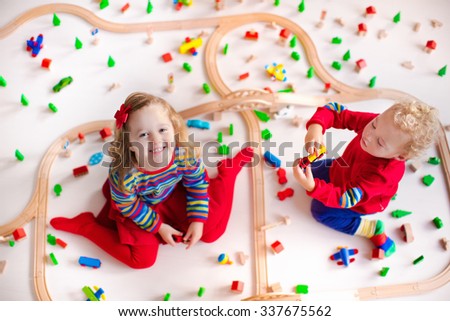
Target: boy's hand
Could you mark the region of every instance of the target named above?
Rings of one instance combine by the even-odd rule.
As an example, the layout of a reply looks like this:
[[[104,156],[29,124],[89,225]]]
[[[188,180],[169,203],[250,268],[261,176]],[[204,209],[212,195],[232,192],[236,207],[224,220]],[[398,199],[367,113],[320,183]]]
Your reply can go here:
[[[298,160],[293,163],[294,164],[293,168],[294,176],[297,181],[306,191],[311,192],[315,187],[315,183],[313,175],[310,166],[306,167],[305,171],[302,170],[298,164]]]
[[[185,235],[183,239],[188,245],[186,248],[187,249],[196,244],[201,238],[203,234],[203,231],[204,223],[200,222],[191,222]]]
[[[178,235],[182,236],[183,233],[175,229],[169,225],[164,223],[162,223],[158,232],[163,240],[168,244],[172,246],[175,246],[176,243],[173,237],[173,235]]]
[[[305,148],[309,155],[315,153],[317,157],[318,155],[319,157],[319,149],[322,144],[323,146],[323,135],[322,133],[323,129],[321,125],[313,123],[314,124],[309,125],[307,133],[305,136]]]

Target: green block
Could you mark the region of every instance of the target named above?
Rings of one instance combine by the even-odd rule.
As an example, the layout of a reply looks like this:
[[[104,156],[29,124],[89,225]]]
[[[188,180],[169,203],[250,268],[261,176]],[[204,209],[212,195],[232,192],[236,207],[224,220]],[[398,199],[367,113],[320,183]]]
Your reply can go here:
[[[58,16],[54,13],[53,16],[53,25],[56,26],[60,26],[61,22]]]
[[[190,64],[186,62],[184,63],[183,64],[183,69],[188,72],[191,72],[192,70],[192,68]]]
[[[99,6],[101,10],[107,7],[108,5],[109,7],[109,0],[102,0],[99,5]]]
[[[85,294],[90,301],[99,301],[99,300],[95,295],[95,294],[91,288],[87,286],[86,286],[82,288],[83,293],[85,293]]]
[[[75,46],[75,47],[77,50],[82,48],[83,44],[82,43],[79,39],[80,38],[76,37]]]
[[[54,265],[58,265],[58,262],[54,254],[55,253],[50,253],[49,256],[51,260]]]
[[[339,61],[335,61],[332,63],[332,67],[337,70],[341,70],[341,63],[337,62]]]
[[[378,77],[375,76],[371,78],[369,82],[369,85],[367,85],[371,88],[375,87],[376,82],[376,78]]]
[[[206,83],[203,84],[203,89],[206,94],[208,94],[212,91],[211,90],[208,84]]]
[[[217,141],[220,143],[224,142],[223,141],[223,133],[222,132],[218,132],[218,136]]]
[[[394,16],[393,21],[395,23],[396,23],[400,22],[401,18],[401,13],[399,12]]]
[[[297,37],[294,35],[290,41],[290,47],[293,48],[296,46],[297,41]]]
[[[229,129],[229,134],[231,137],[234,133],[234,125],[232,124],[230,124]]]
[[[307,78],[312,78],[314,75],[314,67],[312,66],[308,69],[307,74]]]
[[[62,192],[62,188],[60,184],[56,184],[54,187],[54,191],[56,195],[56,196],[60,196],[61,192]]]
[[[262,139],[267,140],[271,138],[272,136],[272,134],[269,129],[264,129],[261,133]]]
[[[424,256],[422,254],[421,256],[414,260],[413,263],[415,265],[419,263],[424,260]]]
[[[23,161],[24,160],[24,156],[17,148],[15,151],[15,156],[19,161]]]
[[[438,228],[439,229],[443,227],[443,223],[441,219],[439,217],[435,217],[433,220],[434,225],[435,223],[436,228]]]
[[[53,103],[49,103],[48,106],[51,111],[55,113],[59,110],[57,108]]]
[[[396,194],[390,199],[392,200],[396,200],[397,194]]]
[[[228,155],[229,153],[229,147],[226,145],[220,145],[218,151],[219,154],[222,155]]]
[[[199,296],[197,297],[201,297],[203,296],[205,292],[205,288],[204,287],[200,287],[197,294]]]
[[[385,277],[387,274],[390,268],[388,267],[383,267],[380,272],[380,276]]]
[[[47,242],[52,245],[56,245],[56,237],[50,234],[48,234],[47,237]]]
[[[150,14],[153,10],[153,6],[150,0],[149,0],[147,5],[147,9],[146,10],[147,14]]]
[[[21,96],[21,102],[23,106],[27,106],[29,105],[29,101],[25,95],[23,93]]]
[[[334,44],[341,44],[342,42],[342,38],[338,37],[334,37],[333,39],[332,37],[331,43]]]
[[[298,11],[302,13],[303,11],[304,13],[305,8],[305,4],[304,0],[302,0],[299,5],[298,7]]]
[[[259,119],[264,122],[268,122],[270,120],[270,116],[266,113],[255,109],[254,112]]]
[[[300,285],[300,284],[296,286],[295,291],[298,294],[308,294],[308,285]]]
[[[277,92],[286,93],[290,93],[295,91],[291,88],[286,88],[288,89],[282,89],[277,91]]]
[[[294,51],[291,53],[291,58],[297,61],[301,60],[300,59],[300,54],[298,52]]]
[[[5,87],[7,86],[7,82],[2,75],[1,77],[0,75],[0,86]]]
[[[399,218],[412,214],[412,212],[403,210],[396,210],[392,212],[392,216],[396,218]]]
[[[343,59],[344,61],[348,61],[351,57],[350,50],[349,50],[344,54]]]
[[[423,183],[427,186],[429,186],[434,182],[435,178],[431,175],[427,175],[422,178]]]
[[[228,43],[224,46],[223,53],[225,55],[227,55],[228,49]]]
[[[447,64],[446,66],[445,64],[445,66],[441,68],[438,72],[438,75],[442,77],[445,75],[446,75]]]
[[[14,247],[15,243],[15,241],[13,240],[9,240],[9,245],[10,247]]]
[[[170,293],[166,293],[163,300],[165,301],[169,301],[170,299],[171,294]]]
[[[275,0],[274,2],[274,6],[279,6],[280,4],[280,0]]]
[[[439,165],[441,163],[441,159],[438,157],[431,157],[428,159],[428,163],[434,165]]]
[[[113,58],[110,56],[109,55],[108,62],[108,67],[110,67],[110,68],[115,66],[115,62]]]

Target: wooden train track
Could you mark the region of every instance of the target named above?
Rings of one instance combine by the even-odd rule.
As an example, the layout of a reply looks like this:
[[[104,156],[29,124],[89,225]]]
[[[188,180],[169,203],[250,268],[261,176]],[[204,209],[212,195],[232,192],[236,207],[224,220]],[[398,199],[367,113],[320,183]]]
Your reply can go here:
[[[404,92],[388,89],[362,89],[349,86],[332,77],[322,65],[312,40],[302,28],[286,18],[266,13],[260,13],[190,20],[127,24],[113,23],[100,18],[90,11],[79,6],[67,4],[50,4],[34,8],[24,13],[0,29],[0,39],[5,38],[21,25],[40,16],[56,13],[66,13],[76,15],[96,27],[108,31],[120,33],[146,32],[149,30],[158,31],[201,28],[216,28],[209,38],[205,50],[205,61],[206,71],[212,85],[221,96],[221,100],[186,109],[180,113],[184,118],[188,118],[217,111],[235,110],[240,112],[248,128],[249,141],[259,146],[254,150],[261,155],[261,147],[259,123],[252,109],[269,107],[274,108],[288,104],[303,106],[318,106],[330,101],[338,101],[344,103],[375,99],[417,99]],[[285,93],[270,94],[259,90],[240,90],[232,93],[219,75],[216,59],[220,42],[225,34],[242,25],[256,22],[275,23],[292,31],[303,46],[307,61],[314,68],[316,76],[325,83],[330,83],[334,93],[326,96],[316,96]],[[37,183],[32,198],[20,215],[9,223],[0,227],[0,235],[8,235],[15,229],[36,218],[34,269],[35,290],[39,300],[52,300],[45,281],[45,240],[47,220],[48,182],[51,167],[65,141],[73,141],[77,138],[78,132],[91,133],[113,125],[111,119],[84,124],[70,130],[54,142],[43,157],[38,173]],[[253,189],[255,276],[256,276],[255,295],[245,300],[299,300],[299,295],[291,293],[267,293],[268,281],[265,233],[258,228],[265,224],[264,182],[262,164],[252,167]],[[427,280],[399,285],[390,285],[356,289],[355,294],[359,299],[364,300],[416,294],[442,287],[450,281],[450,263],[441,273]],[[444,131],[441,125],[437,144],[443,163],[448,190],[450,191],[450,159],[448,143]]]

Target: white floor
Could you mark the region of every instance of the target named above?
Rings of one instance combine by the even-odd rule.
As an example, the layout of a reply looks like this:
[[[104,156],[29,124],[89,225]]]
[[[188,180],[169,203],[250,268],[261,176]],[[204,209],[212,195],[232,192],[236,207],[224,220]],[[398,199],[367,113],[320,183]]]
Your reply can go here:
[[[0,219],[0,225],[6,224],[22,212],[32,194],[39,162],[50,144],[68,129],[93,120],[110,119],[127,95],[133,91],[142,90],[164,97],[178,110],[217,99],[217,94],[204,95],[200,86],[207,81],[204,71],[202,47],[198,57],[177,54],[178,47],[186,36],[195,36],[202,30],[190,30],[155,33],[153,45],[146,45],[146,34],[114,34],[99,30],[99,45],[92,45],[91,26],[77,17],[60,13],[61,27],[53,27],[50,14],[30,21],[1,41],[0,74],[9,82],[6,88],[0,87],[0,186],[3,209]],[[300,15],[297,11],[298,1],[284,2],[275,8],[272,1],[228,1],[228,10],[215,12],[211,1],[200,1],[176,13],[168,3],[155,3],[154,12],[147,17],[142,1],[130,1],[131,7],[124,15],[120,11],[122,4],[112,4],[101,12],[95,1],[65,1],[83,6],[105,19],[124,23],[195,18],[257,12],[268,12],[292,19],[306,30],[315,42],[321,61],[337,79],[356,87],[366,87],[372,76],[377,76],[377,87],[398,89],[412,94],[440,109],[442,124],[450,123],[450,114],[444,103],[450,83],[449,78],[436,76],[437,70],[448,63],[449,5],[445,0],[435,0],[423,15],[421,1],[375,1],[359,3],[352,1],[307,1],[307,10]],[[286,249],[278,255],[268,252],[268,284],[280,282],[284,292],[292,292],[296,284],[309,284],[309,293],[304,299],[338,299],[354,300],[354,292],[361,287],[400,284],[426,280],[436,275],[449,264],[450,251],[445,252],[439,243],[440,237],[450,238],[449,196],[441,166],[426,165],[426,158],[438,155],[433,147],[424,157],[423,167],[416,173],[408,170],[400,186],[397,199],[391,202],[386,211],[375,216],[384,220],[388,233],[397,242],[397,253],[384,261],[370,261],[371,244],[366,240],[337,233],[315,222],[309,213],[310,200],[296,183],[289,168],[287,185],[295,190],[294,197],[281,203],[275,193],[284,188],[278,185],[275,171],[265,166],[266,220],[269,224],[288,214],[293,223],[267,231],[267,244],[280,240]],[[230,223],[225,235],[214,244],[201,244],[187,251],[180,245],[174,248],[161,246],[157,264],[148,270],[132,270],[111,258],[85,239],[49,228],[48,232],[69,243],[65,250],[47,244],[47,253],[54,252],[60,265],[46,265],[46,280],[52,300],[85,300],[81,288],[86,285],[103,287],[107,300],[161,300],[166,293],[171,293],[171,300],[240,300],[255,294],[253,250],[252,190],[250,168],[245,168],[238,178]],[[229,53],[218,57],[220,72],[231,89],[270,87],[274,90],[285,88],[285,83],[273,83],[265,76],[264,65],[274,62],[285,64],[288,80],[302,93],[321,96],[323,85],[317,78],[305,78],[308,67],[303,51],[298,46],[302,59],[297,63],[289,57],[291,49],[275,45],[278,33],[261,23],[241,27],[226,35],[222,44],[229,43]],[[73,216],[82,211],[98,212],[104,203],[100,189],[108,170],[98,165],[91,167],[89,175],[73,179],[72,169],[86,163],[91,155],[101,150],[103,144],[96,134],[91,134],[84,145],[71,144],[72,158],[57,158],[52,168],[50,186],[59,183],[63,189],[61,196],[49,195],[48,217]],[[0,243],[0,261],[7,260],[6,270],[0,276],[0,300],[35,300],[33,277],[34,220],[25,227],[28,238],[11,247]],[[301,150],[305,129],[293,127],[287,118],[260,124],[262,129],[269,128],[278,147],[273,152],[279,155],[285,167]],[[224,131],[224,143],[243,143],[247,140],[245,124],[238,114],[227,111],[220,122],[212,122],[210,114],[198,118],[211,121],[211,131],[191,130],[203,144],[216,139],[218,131]],[[8,0],[0,4],[2,26],[27,9],[49,2],[33,0],[19,6],[16,1]],[[355,261],[346,269],[327,259],[339,245],[360,249]],[[389,300],[450,300],[450,284],[433,291]],[[349,108],[380,113],[393,102],[382,100],[349,104]],[[25,39],[44,33],[44,47],[36,59],[25,51]],[[77,262],[79,255],[100,258],[103,266],[97,270],[80,267]],[[408,222],[412,225],[416,241],[408,245],[402,241],[399,226]],[[331,130],[333,147],[352,138],[350,132]],[[351,50],[352,58],[339,72],[329,67],[334,60],[340,61],[346,50]],[[75,81],[56,95],[51,90],[54,84],[70,74]],[[255,43],[243,40],[244,32],[253,28],[259,32],[261,39]],[[430,38],[439,43],[436,52],[427,55],[421,48]],[[241,295],[230,292],[228,288],[234,279],[246,283]],[[353,72],[353,63],[363,57],[368,63],[368,68],[359,74]],[[176,91],[171,94],[164,91],[170,71],[174,73]],[[307,119],[313,114],[314,108],[296,106],[295,114]],[[356,24],[366,22],[370,30],[366,37],[355,36]],[[362,16],[367,5],[377,6],[378,14],[369,21]],[[216,261],[219,253],[228,253],[235,264],[219,265]],[[399,220],[389,215],[395,209],[409,210],[414,213]],[[53,59],[52,71],[41,70],[40,61],[45,57]],[[251,257],[245,265],[239,265],[236,254],[240,250]],[[428,173],[437,178],[429,188],[419,180]],[[315,28],[322,10],[327,10],[324,28]],[[166,52],[172,52],[175,61],[165,64],[159,57]],[[23,151],[25,162],[17,162],[14,157],[15,148]],[[438,231],[431,222],[438,215],[445,226]],[[404,69],[400,64],[410,59],[416,67],[412,70]],[[30,107],[20,106],[22,92],[30,99]],[[79,37],[85,45],[78,52],[74,47],[75,37]],[[403,20],[397,25],[392,22],[392,17],[401,10]],[[189,62],[194,69],[188,74],[182,70],[182,62]],[[51,101],[60,109],[55,115],[46,108]],[[384,266],[391,267],[385,279],[377,274]],[[225,133],[230,122],[234,124],[235,134],[231,137]],[[344,38],[341,45],[329,44],[335,35]],[[432,28],[430,18],[442,21],[443,27]],[[252,76],[239,83],[237,76],[248,71]],[[109,54],[116,60],[115,68],[107,68]],[[389,37],[379,40],[376,35],[383,28]],[[203,298],[196,297],[200,285],[206,288]],[[423,25],[417,34],[411,29],[417,21]],[[416,266],[411,262],[422,254],[425,260]],[[333,20],[342,17],[347,24],[342,28]],[[283,143],[291,143],[282,155],[278,148]],[[122,84],[120,88],[108,91],[113,82]],[[257,60],[247,64],[246,60],[253,53]],[[210,175],[215,176],[214,166],[210,166]]]

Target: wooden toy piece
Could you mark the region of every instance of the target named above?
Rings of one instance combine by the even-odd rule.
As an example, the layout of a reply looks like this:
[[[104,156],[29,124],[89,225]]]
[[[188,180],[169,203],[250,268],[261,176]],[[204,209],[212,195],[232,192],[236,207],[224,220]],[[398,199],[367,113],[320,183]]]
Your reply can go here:
[[[343,27],[344,25],[345,27],[345,23],[343,19],[341,18],[336,18],[335,21],[336,23]]]
[[[0,275],[4,273],[6,267],[7,261],[5,260],[1,260],[0,263]]]
[[[121,8],[121,12],[124,13],[129,9],[130,5],[131,4],[127,3]]]
[[[246,62],[249,63],[257,58],[256,57],[256,56],[252,54],[247,58]]]
[[[439,217],[435,217],[433,220],[433,222],[437,229],[441,229],[443,227],[443,223],[441,219]]]
[[[367,65],[364,59],[360,59],[356,61],[355,71],[359,73],[362,69],[366,67]]]
[[[327,11],[326,10],[322,10],[321,13],[320,20],[325,20],[327,13]]]
[[[274,23],[273,21],[271,22],[266,24],[266,28],[267,26],[268,28],[276,30],[277,29],[277,25],[275,21]]]
[[[296,114],[292,120],[292,123],[294,126],[298,128],[299,127],[300,127],[303,121],[303,119],[299,116],[297,115]]]
[[[300,294],[308,294],[309,290],[308,289],[308,285],[299,284],[295,286],[295,293]]]
[[[420,256],[413,261],[414,266],[415,265],[423,261],[424,260],[424,256],[422,255]]]
[[[413,30],[416,32],[418,32],[420,30],[421,26],[422,25],[418,22],[414,24]]]
[[[414,66],[412,62],[410,61],[406,61],[402,63],[401,62],[401,66],[405,68],[410,70],[414,69]]]
[[[67,247],[67,243],[62,240],[58,238],[56,240],[56,244],[57,244],[63,248],[66,248]]]
[[[433,28],[439,28],[443,26],[443,23],[435,19],[431,19],[431,21],[430,21]]]
[[[246,32],[244,38],[244,39],[248,40],[257,41],[258,39],[258,32],[256,32],[256,31],[252,29],[252,30]]]
[[[83,133],[79,132],[78,135],[79,143],[81,144],[85,143],[85,137]]]
[[[284,190],[278,192],[277,195],[280,201],[282,201],[289,197],[292,197],[294,194],[294,190],[292,188],[288,188]]]
[[[315,26],[320,29],[324,26],[324,22],[322,20],[318,22],[317,22]]]
[[[222,119],[222,112],[218,111],[216,112],[214,112],[213,115],[213,121],[221,121]]]
[[[270,152],[269,150],[265,151],[265,152],[263,156],[266,163],[270,166],[275,168],[279,168],[281,165],[281,160]]]
[[[227,264],[230,265],[234,263],[230,260],[229,256],[225,253],[221,253],[218,257],[218,259],[217,260],[219,264],[223,265]]]
[[[261,227],[260,226],[260,231],[264,231],[278,226],[283,224],[290,225],[291,221],[289,216],[283,216],[283,217],[280,221],[273,223],[265,225]]]
[[[382,29],[378,32],[377,38],[378,36],[378,39],[382,39],[387,37],[388,34],[387,34],[386,30]]]
[[[15,230],[12,234],[14,238],[15,241],[18,241],[26,237],[26,233],[23,228],[19,228]]]
[[[166,293],[163,299],[163,301],[169,301],[171,296],[171,294],[170,293]]]
[[[273,292],[271,293],[278,292],[282,292],[282,288],[279,282],[272,284],[269,286],[269,292]]]
[[[230,290],[235,293],[239,293],[239,294],[243,292],[244,286],[244,282],[235,280],[235,281],[232,282]]]
[[[162,55],[162,58],[165,63],[169,62],[173,60],[171,53],[166,53]]]
[[[241,80],[243,80],[249,77],[249,72],[239,75],[238,79]]]
[[[151,44],[153,43],[153,30],[152,28],[148,28],[147,31],[147,36],[146,43],[150,45]]]
[[[271,248],[274,254],[278,254],[284,250],[284,246],[278,241],[276,241],[270,245]]]
[[[77,168],[73,169],[73,173],[74,177],[77,177],[88,174],[89,172],[88,167],[85,165],[84,165]]]
[[[331,255],[330,258],[331,260],[336,261],[338,265],[349,266],[349,264],[355,261],[355,258],[351,258],[351,256],[358,254],[358,249],[349,249],[346,247],[338,247],[338,251]]]
[[[380,260],[385,258],[385,253],[383,249],[374,248],[372,251],[371,260],[375,260],[376,259]]]
[[[53,264],[53,265],[57,265],[59,264],[54,254],[55,253],[50,253],[49,256],[50,259]]]
[[[409,167],[413,172],[417,172],[422,166],[422,162],[419,160],[414,160],[409,163]]]
[[[199,297],[202,297],[203,296],[205,292],[205,288],[204,287],[200,287],[197,293],[198,298]]]
[[[437,45],[435,41],[433,40],[428,40],[424,48],[425,52],[429,53],[433,52],[436,48]]]
[[[392,217],[399,218],[412,214],[412,212],[411,211],[407,211],[399,209],[397,210],[392,211]]]
[[[80,256],[78,262],[81,266],[85,266],[95,268],[95,269],[100,267],[101,266],[101,262],[99,259],[82,256]]]
[[[278,181],[279,184],[282,185],[287,183],[286,171],[285,169],[280,167],[277,171]]]
[[[176,243],[183,243],[184,241],[183,239],[183,235],[172,235],[173,238]]]
[[[331,87],[331,83],[325,83],[324,85],[324,89],[323,91],[324,93],[328,93]]]
[[[241,251],[237,253],[238,257],[238,260],[241,265],[245,265],[246,262],[249,258],[249,256],[245,254],[243,254],[245,253]]]
[[[358,23],[358,28],[357,35],[360,36],[365,36],[367,32],[367,25],[364,23],[360,23],[359,25]]]
[[[380,271],[380,276],[385,277],[387,274],[390,268],[388,267],[383,267]]]
[[[444,237],[441,239],[441,243],[443,247],[446,251],[450,250],[450,241],[446,239],[448,238]]]
[[[44,58],[41,63],[41,67],[50,70],[50,67],[52,60],[47,58]]]
[[[225,6],[224,1],[226,0],[215,0],[215,8],[217,11],[222,10],[223,10]]]
[[[414,236],[412,230],[411,224],[410,223],[406,223],[401,225],[400,229],[403,233],[403,239],[406,243],[410,243],[414,241]]]
[[[282,45],[280,46],[285,46],[291,34],[291,31],[285,28],[284,28],[280,31],[279,36],[278,44]]]

